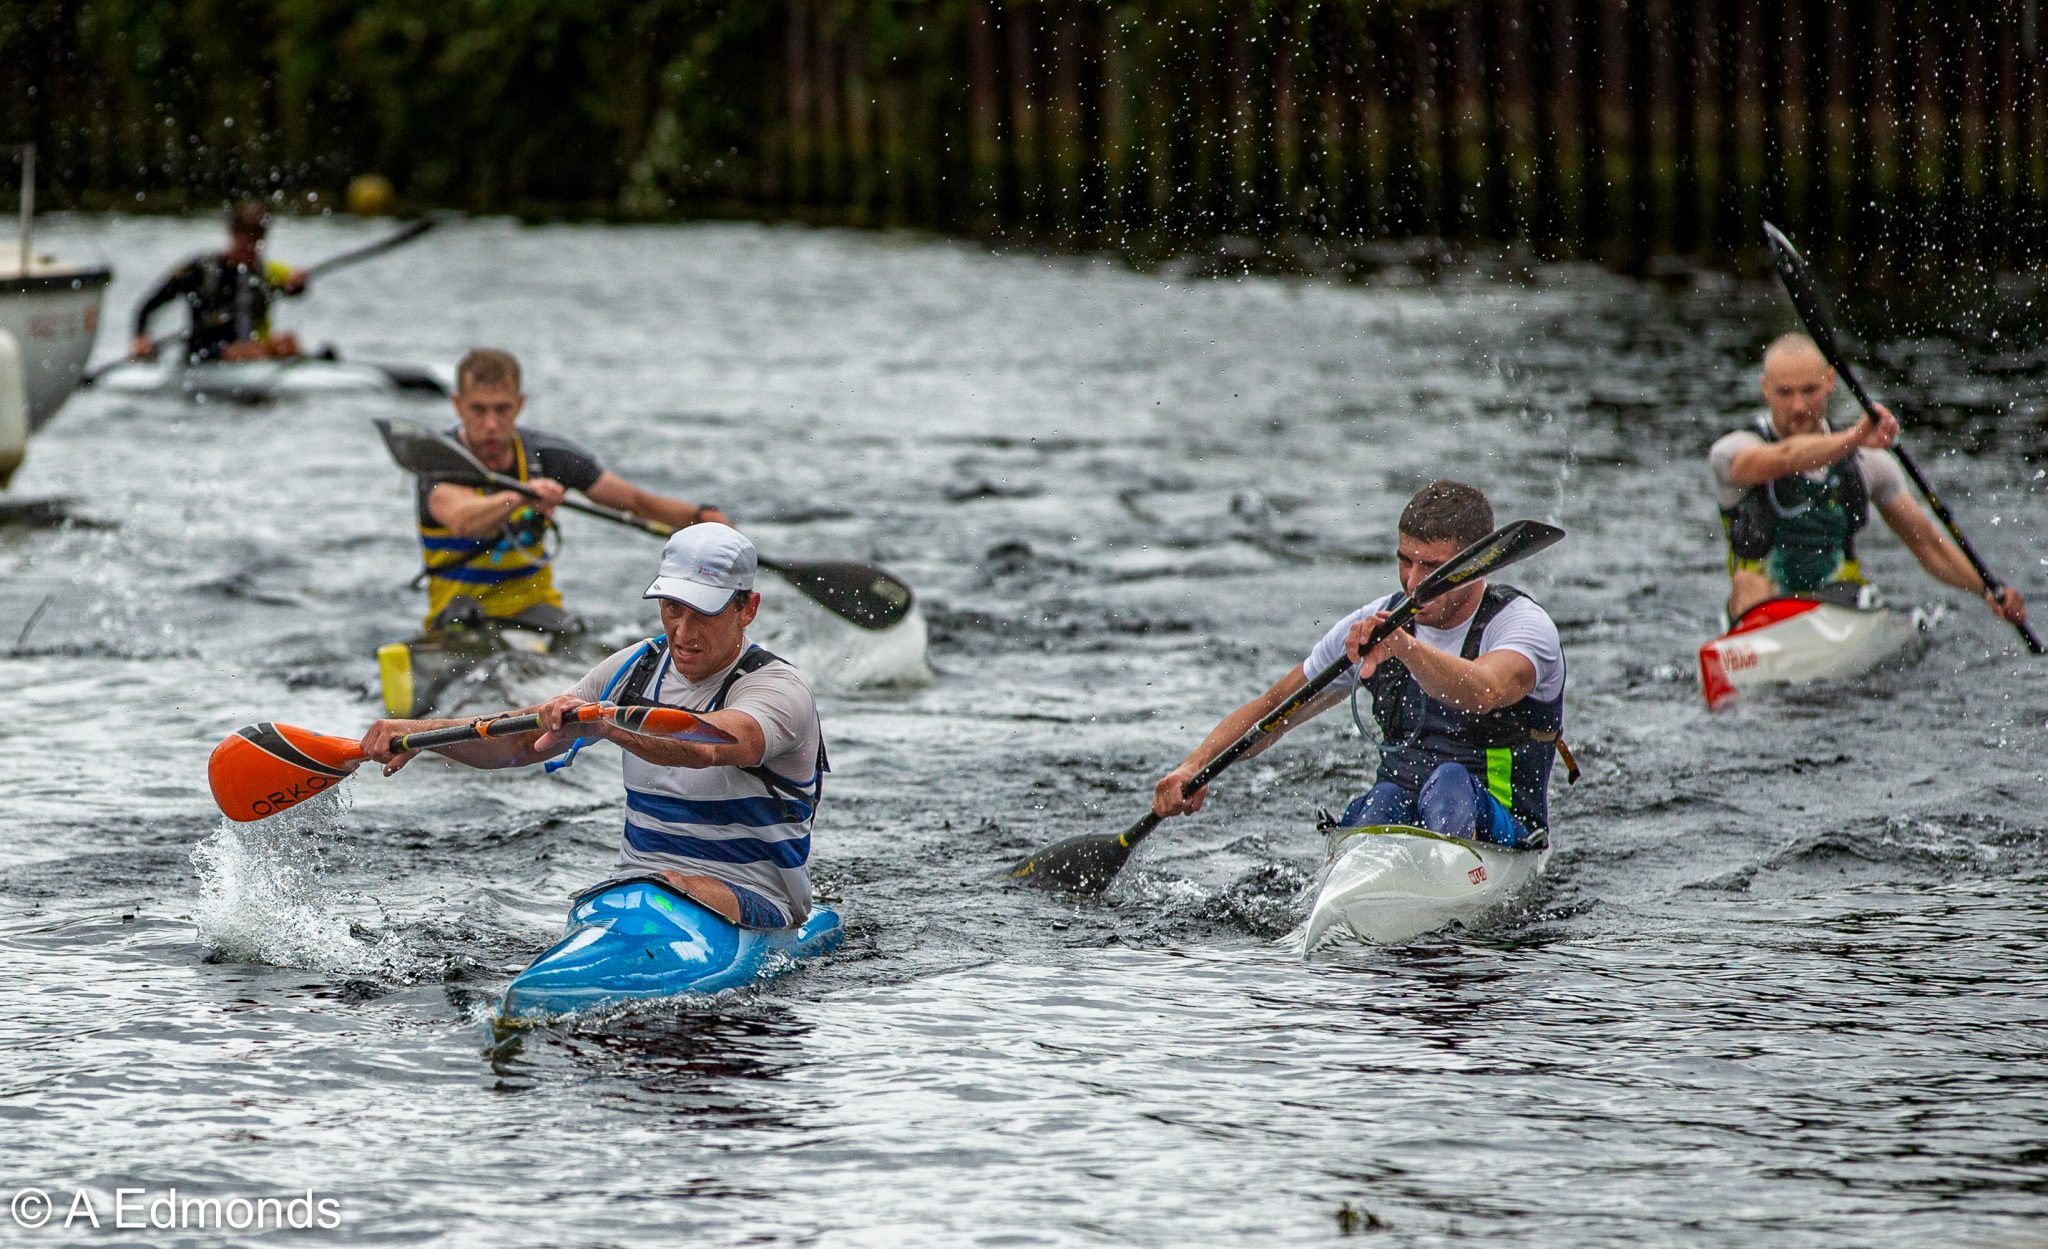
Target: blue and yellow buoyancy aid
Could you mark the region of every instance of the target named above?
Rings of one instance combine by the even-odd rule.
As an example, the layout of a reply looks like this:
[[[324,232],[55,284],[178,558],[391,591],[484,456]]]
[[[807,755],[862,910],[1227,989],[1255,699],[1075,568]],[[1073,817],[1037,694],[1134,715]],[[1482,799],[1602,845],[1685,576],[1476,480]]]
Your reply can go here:
[[[1533,832],[1547,829],[1547,803],[1552,764],[1560,751],[1564,694],[1547,701],[1532,696],[1485,715],[1457,710],[1428,696],[1401,662],[1392,659],[1381,664],[1363,684],[1372,697],[1372,711],[1381,735],[1380,760],[1375,782],[1392,782],[1412,794],[1444,763],[1458,762],[1484,781],[1488,792]],[[1478,658],[1486,627],[1505,605],[1526,594],[1509,586],[1488,584],[1469,626],[1459,657],[1469,661]]]
[[[1802,473],[1789,474],[1745,491],[1734,507],[1722,510],[1722,520],[1729,547],[1730,569],[1761,572],[1783,591],[1796,594],[1812,592],[1831,582],[1863,582],[1855,547],[1856,535],[1868,522],[1868,494],[1856,453],[1830,466],[1819,482]],[[1768,443],[1781,440],[1767,415],[1758,419],[1758,432]]]
[[[528,506],[518,509],[496,536],[478,539],[464,538],[432,520],[423,497],[419,508],[418,529],[428,571],[428,628],[458,595],[480,601],[488,618],[508,618],[541,604],[562,607],[563,599],[553,584],[550,566],[553,558],[544,541],[554,524]],[[523,483],[533,476],[525,442],[515,433],[513,443],[515,475]],[[490,487],[477,487],[479,496],[496,492]]]

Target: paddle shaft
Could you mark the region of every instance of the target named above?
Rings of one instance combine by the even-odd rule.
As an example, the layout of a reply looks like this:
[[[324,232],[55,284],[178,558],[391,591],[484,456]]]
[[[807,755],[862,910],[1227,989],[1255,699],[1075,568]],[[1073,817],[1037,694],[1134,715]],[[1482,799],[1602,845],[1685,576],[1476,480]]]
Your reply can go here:
[[[565,497],[558,506],[602,519],[666,539],[674,532],[667,526],[638,517],[632,513]],[[537,493],[528,486],[514,478],[486,469],[485,473],[488,484],[520,494],[530,499],[538,497]],[[757,555],[759,566],[780,571],[784,566],[778,561]],[[444,567],[453,567],[467,559],[433,567],[432,571],[438,571]]]
[[[1843,355],[1819,299],[1818,289],[1804,260],[1783,233],[1766,222],[1766,235],[1778,262],[1777,269],[1797,311],[1822,354],[1872,420],[1878,420],[1875,402]],[[1992,573],[1906,449],[1897,443],[1890,449],[1993,598],[2000,597],[2005,584]],[[2027,623],[2011,622],[2032,654],[2044,654],[2044,646]]]
[[[1333,662],[1216,756],[1181,788],[1184,797],[1200,791],[1231,765],[1256,748],[1266,738],[1283,727],[1293,715],[1357,664],[1345,656]],[[1428,600],[1410,600],[1395,608],[1388,618],[1370,634],[1360,653],[1365,655],[1396,630],[1405,626]],[[1162,823],[1164,816],[1149,812],[1121,835],[1118,840],[1126,847],[1134,847]]]
[[[567,509],[609,521],[665,539],[672,535],[674,530],[658,522],[646,520],[626,511],[580,501],[565,497],[558,505]],[[486,469],[488,484],[513,491],[529,498],[537,498],[536,492],[518,480]],[[780,562],[757,554],[757,561],[760,566],[772,570],[780,571],[786,566]]]
[[[423,750],[476,740],[500,738],[533,732],[543,727],[538,713],[481,719],[465,724],[408,734],[396,740],[393,745],[396,750],[405,752]],[[582,720],[580,715],[571,719]]]
[[[304,275],[308,280],[328,274],[347,266],[373,257],[411,242],[437,225],[437,219],[429,217],[413,223],[381,240],[330,257],[316,263],[304,270]]]
[[[665,539],[673,532],[659,523],[644,520],[630,513],[565,497],[560,501],[559,506],[620,524]],[[538,499],[538,493],[519,480],[490,470],[479,465],[487,484],[508,490],[530,499]],[[461,555],[426,565],[415,579],[415,585],[425,578],[474,562],[489,551]]]

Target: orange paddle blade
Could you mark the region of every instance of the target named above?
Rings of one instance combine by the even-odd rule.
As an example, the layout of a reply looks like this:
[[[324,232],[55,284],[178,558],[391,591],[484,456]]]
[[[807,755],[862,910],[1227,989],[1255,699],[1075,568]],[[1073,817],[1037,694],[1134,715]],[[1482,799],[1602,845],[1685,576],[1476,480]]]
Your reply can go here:
[[[266,818],[314,796],[349,776],[365,758],[356,740],[317,733],[287,725],[262,723],[245,727],[222,741],[213,751],[208,764],[209,783],[219,809],[234,821],[248,822]]]
[[[707,744],[729,744],[737,740],[724,731],[704,722],[692,713],[678,709],[661,707],[605,707],[595,710],[589,718],[609,718],[618,727],[637,734],[663,737]]]

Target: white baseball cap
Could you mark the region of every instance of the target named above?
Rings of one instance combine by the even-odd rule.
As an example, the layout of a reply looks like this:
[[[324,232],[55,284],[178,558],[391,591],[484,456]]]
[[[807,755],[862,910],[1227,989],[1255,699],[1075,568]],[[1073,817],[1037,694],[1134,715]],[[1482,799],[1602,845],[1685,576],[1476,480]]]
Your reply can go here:
[[[737,592],[753,590],[758,566],[757,552],[750,540],[727,524],[708,522],[692,525],[672,534],[665,543],[658,574],[642,597],[677,600],[708,616],[724,611]]]

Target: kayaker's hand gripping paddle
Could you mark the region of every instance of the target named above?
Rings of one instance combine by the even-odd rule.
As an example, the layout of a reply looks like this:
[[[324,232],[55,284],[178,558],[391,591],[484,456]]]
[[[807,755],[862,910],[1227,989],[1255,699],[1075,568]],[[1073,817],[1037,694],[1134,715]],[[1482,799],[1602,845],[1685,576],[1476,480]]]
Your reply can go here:
[[[1451,590],[1545,549],[1564,537],[1564,530],[1531,519],[1509,524],[1455,555],[1418,584],[1413,594],[1370,635],[1364,648],[1367,652],[1395,630],[1406,625],[1424,605]],[[1150,812],[1120,834],[1081,835],[1045,848],[1011,868],[1009,876],[1037,885],[1094,893],[1106,888],[1128,859],[1133,849],[1162,822],[1162,817]],[[1183,786],[1183,794],[1196,793],[1275,731],[1282,729],[1290,718],[1356,665],[1346,656],[1335,661],[1213,759]]]
[[[317,733],[293,726],[267,722],[246,726],[222,741],[213,751],[208,764],[209,783],[219,809],[232,820],[249,822],[275,815],[326,790],[352,774],[367,759],[358,740]],[[712,744],[730,744],[734,738],[686,711],[671,708],[621,707],[606,702],[581,705],[568,719],[585,724],[603,721],[640,735]],[[470,723],[405,735],[394,744],[400,751],[414,751],[470,741],[530,733],[543,728],[538,714],[481,718]]]

